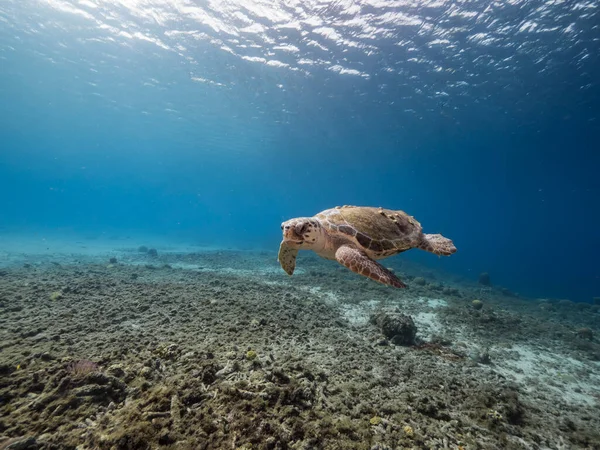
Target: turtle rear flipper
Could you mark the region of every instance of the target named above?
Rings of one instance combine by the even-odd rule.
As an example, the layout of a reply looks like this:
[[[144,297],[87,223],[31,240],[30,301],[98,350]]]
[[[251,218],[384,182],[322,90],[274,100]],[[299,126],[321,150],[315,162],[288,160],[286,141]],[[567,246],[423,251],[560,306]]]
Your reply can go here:
[[[450,239],[444,237],[440,234],[423,234],[423,239],[418,248],[433,253],[437,255],[449,256],[456,252],[457,250],[453,243]]]
[[[365,253],[358,249],[348,245],[344,245],[339,247],[335,254],[336,260],[341,264],[356,273],[367,277],[375,281],[398,288],[403,288],[407,286],[395,275],[390,271],[375,261],[369,258]]]
[[[298,249],[288,246],[286,242],[282,241],[280,245],[278,256],[278,260],[281,266],[286,273],[291,276],[294,271],[296,263],[296,258],[298,253]]]

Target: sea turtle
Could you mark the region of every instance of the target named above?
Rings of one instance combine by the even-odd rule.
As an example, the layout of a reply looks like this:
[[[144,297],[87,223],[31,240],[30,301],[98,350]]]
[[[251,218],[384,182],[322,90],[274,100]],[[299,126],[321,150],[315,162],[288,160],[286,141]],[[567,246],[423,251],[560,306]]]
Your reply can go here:
[[[439,234],[424,234],[420,223],[405,212],[373,207],[340,206],[320,212],[312,217],[293,218],[282,223],[283,239],[280,245],[278,260],[285,272],[292,276],[295,268],[297,254],[300,249],[312,250],[323,258],[335,260],[354,272],[372,279],[378,282],[398,288],[407,287],[394,273],[374,260],[385,258],[413,248],[418,248],[439,255],[450,255],[456,252],[456,248],[451,240]]]

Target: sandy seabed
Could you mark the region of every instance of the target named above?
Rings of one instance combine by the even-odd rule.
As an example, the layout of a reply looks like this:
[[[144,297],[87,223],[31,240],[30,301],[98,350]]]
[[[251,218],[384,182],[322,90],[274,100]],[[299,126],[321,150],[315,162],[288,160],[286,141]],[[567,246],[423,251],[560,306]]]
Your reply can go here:
[[[600,449],[600,306],[552,299],[524,299],[498,288],[487,288],[404,262],[401,256],[385,260],[410,287],[404,290],[392,289],[364,279],[331,262],[301,253],[296,274],[290,278],[277,265],[275,252],[158,247],[158,256],[139,252],[137,246],[109,244],[94,251],[84,244],[58,252],[55,245],[38,252],[10,242],[0,254],[0,449],[574,449]],[[412,317],[419,331],[413,345],[394,345],[369,317],[400,312]],[[474,298],[482,301],[480,310],[473,303]]]

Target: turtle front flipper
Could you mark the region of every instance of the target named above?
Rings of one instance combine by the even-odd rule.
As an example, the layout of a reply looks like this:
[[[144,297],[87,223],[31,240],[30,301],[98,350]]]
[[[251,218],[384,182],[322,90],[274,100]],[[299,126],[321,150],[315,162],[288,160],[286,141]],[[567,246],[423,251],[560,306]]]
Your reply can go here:
[[[403,288],[407,286],[395,275],[389,270],[370,258],[363,252],[358,249],[347,245],[343,245],[336,251],[335,256],[338,262],[354,272],[367,277],[375,281],[398,288]]]
[[[282,241],[280,245],[278,256],[278,260],[281,266],[286,273],[291,276],[294,271],[296,263],[296,258],[298,253],[298,249],[290,247],[285,241]]]

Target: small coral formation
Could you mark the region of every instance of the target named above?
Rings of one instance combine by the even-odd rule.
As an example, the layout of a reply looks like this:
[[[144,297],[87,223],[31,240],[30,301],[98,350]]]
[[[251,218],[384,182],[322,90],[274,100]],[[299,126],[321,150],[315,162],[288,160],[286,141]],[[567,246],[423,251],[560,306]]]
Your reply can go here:
[[[371,315],[370,322],[378,326],[383,334],[393,343],[397,345],[411,345],[415,343],[417,328],[413,320],[410,316],[397,312],[392,313],[379,313],[372,316]]]
[[[593,330],[587,327],[582,327],[584,328],[579,328],[576,332],[576,334],[578,338],[587,340],[592,341],[593,339]]]
[[[479,275],[479,284],[483,285],[484,286],[491,286],[491,281],[489,273],[485,272],[484,272]]]
[[[593,305],[600,305],[600,297],[593,297],[592,300]]]
[[[483,306],[483,302],[482,301],[478,299],[474,299],[471,303],[473,308],[476,310],[481,310]]]
[[[90,374],[99,370],[99,366],[95,362],[85,359],[70,362],[66,368],[66,369],[69,374],[76,378],[82,378]]]
[[[49,300],[55,301],[61,299],[63,296],[62,292],[58,291],[54,291],[56,292],[52,292],[49,297],[51,299]]]
[[[487,418],[491,420],[493,422],[498,422],[502,420],[504,418],[503,417],[498,411],[490,409],[491,410],[488,410],[486,414]]]
[[[460,297],[461,295],[459,289],[454,287],[444,287],[442,291],[442,292],[444,295],[455,296]]]
[[[158,253],[156,249],[152,248],[150,248],[147,252],[148,255],[152,257],[154,257],[158,256]]]
[[[422,277],[416,277],[414,280],[414,284],[422,286],[426,285],[426,280]]]
[[[138,252],[143,253],[148,253],[148,247],[143,245],[138,247]]]
[[[111,264],[115,264],[117,263],[117,259],[116,257],[112,257],[109,259],[109,263]]]
[[[491,364],[491,358],[489,353],[489,349],[486,348],[480,351],[478,350],[474,350],[469,356],[472,361],[478,364],[484,364],[486,365]]]
[[[558,306],[562,308],[569,309],[573,307],[575,303],[568,299],[561,299],[559,300],[558,301]]]
[[[382,418],[378,416],[373,416],[369,421],[372,426],[377,426],[381,424],[382,422]]]
[[[177,344],[173,344],[161,343],[154,349],[153,353],[158,356],[165,359],[169,360],[173,360],[181,354],[181,350]]]

